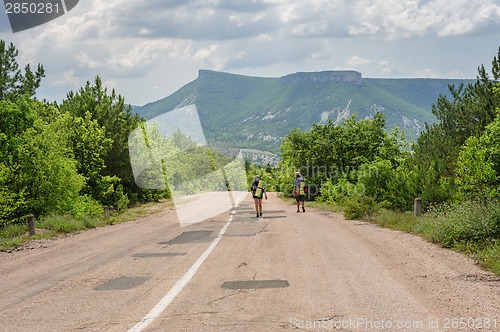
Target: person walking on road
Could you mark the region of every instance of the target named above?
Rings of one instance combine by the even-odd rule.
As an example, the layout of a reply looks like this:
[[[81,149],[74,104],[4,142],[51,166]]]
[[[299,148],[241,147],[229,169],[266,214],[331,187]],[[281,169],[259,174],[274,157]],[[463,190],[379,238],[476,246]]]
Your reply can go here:
[[[305,212],[305,205],[304,207],[305,199],[305,181],[300,172],[295,172],[294,188],[293,193],[296,200],[297,210],[296,212],[300,212],[300,204],[302,208],[302,212]]]
[[[256,213],[256,218],[262,217],[262,200],[264,196],[266,200],[268,199],[264,181],[262,180],[261,179],[259,175],[256,175],[254,180],[251,185],[251,190],[254,201]]]

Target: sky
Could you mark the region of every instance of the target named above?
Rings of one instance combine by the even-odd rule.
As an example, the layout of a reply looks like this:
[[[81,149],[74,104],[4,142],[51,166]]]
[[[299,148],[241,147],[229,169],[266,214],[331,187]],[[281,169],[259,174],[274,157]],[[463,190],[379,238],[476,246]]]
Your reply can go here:
[[[484,64],[488,72],[500,46],[500,0],[246,0],[81,0],[76,7],[59,18],[31,29],[13,33],[4,9],[0,13],[0,39],[14,44],[19,51],[18,61],[21,66],[43,64],[46,73],[36,97],[53,101],[62,101],[69,91],[76,91],[99,75],[107,87],[122,95],[127,103],[138,106],[164,98],[197,78],[199,69],[206,69],[259,77],[278,77],[293,73],[332,70],[355,70],[370,78],[476,78],[478,66]]]

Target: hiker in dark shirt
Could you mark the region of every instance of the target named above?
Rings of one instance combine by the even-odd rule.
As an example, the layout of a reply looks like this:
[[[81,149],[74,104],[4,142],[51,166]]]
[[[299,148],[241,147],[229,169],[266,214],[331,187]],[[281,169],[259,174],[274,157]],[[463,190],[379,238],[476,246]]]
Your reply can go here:
[[[304,193],[305,185],[305,181],[300,172],[296,172],[295,175],[294,184],[294,188],[293,193],[296,200],[297,207],[297,211],[295,212],[300,212],[299,207],[300,209],[300,204],[302,207],[302,211],[305,212],[304,201],[305,203],[305,191]]]
[[[251,185],[251,190],[254,201],[256,213],[256,217],[258,218],[262,216],[262,199],[264,196],[266,200],[268,199],[264,181],[262,180],[261,179],[259,175],[256,175],[254,180]]]

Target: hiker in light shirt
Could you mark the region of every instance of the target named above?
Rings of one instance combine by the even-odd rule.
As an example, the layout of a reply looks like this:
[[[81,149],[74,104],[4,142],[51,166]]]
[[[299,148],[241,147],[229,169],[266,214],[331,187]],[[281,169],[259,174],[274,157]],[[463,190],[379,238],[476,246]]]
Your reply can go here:
[[[262,199],[264,196],[266,200],[268,199],[264,181],[262,180],[261,179],[259,175],[256,175],[254,180],[251,185],[251,190],[254,201],[256,213],[256,218],[262,217]]]

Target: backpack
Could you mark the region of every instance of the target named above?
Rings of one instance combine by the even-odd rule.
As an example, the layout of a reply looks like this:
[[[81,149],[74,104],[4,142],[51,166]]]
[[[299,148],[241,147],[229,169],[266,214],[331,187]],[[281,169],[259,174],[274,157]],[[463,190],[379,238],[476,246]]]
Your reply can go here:
[[[257,197],[262,198],[264,190],[264,181],[262,180],[261,179],[258,183],[257,188],[254,195]]]

